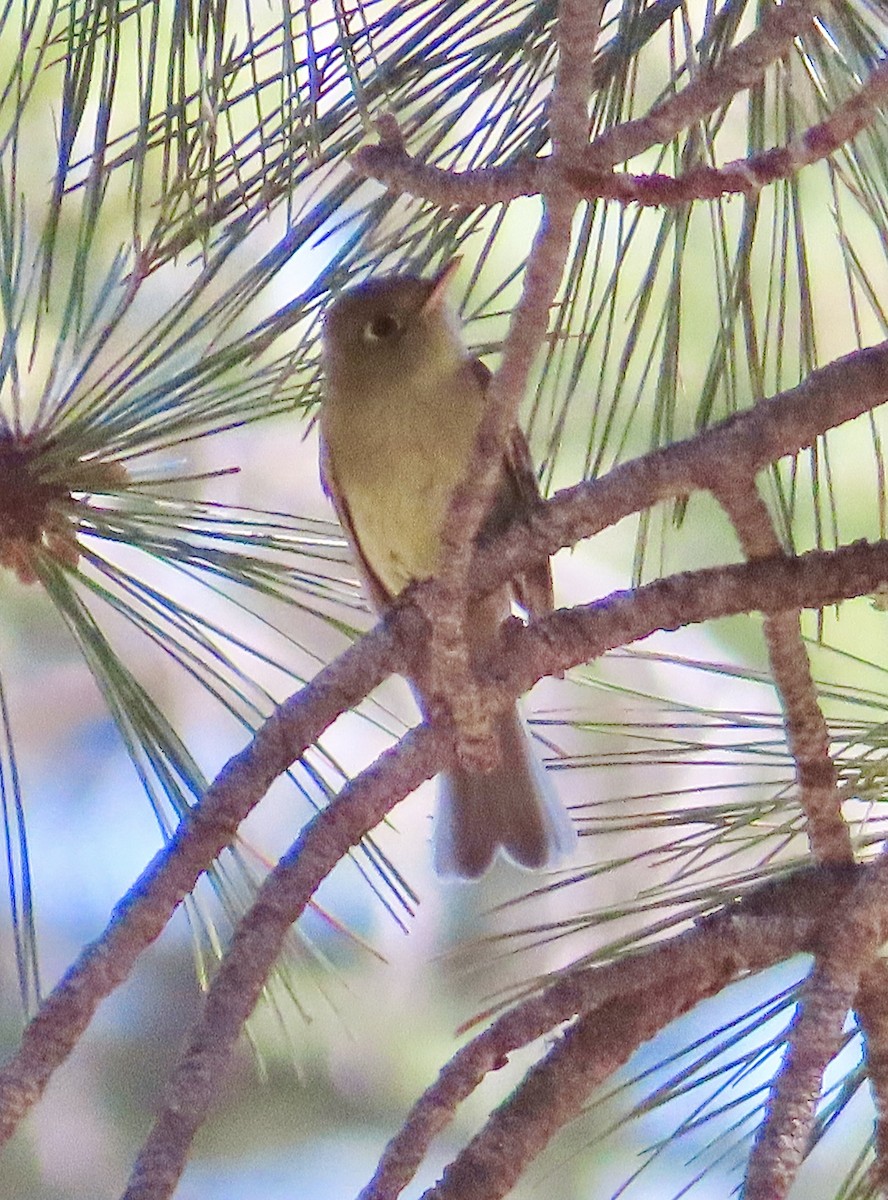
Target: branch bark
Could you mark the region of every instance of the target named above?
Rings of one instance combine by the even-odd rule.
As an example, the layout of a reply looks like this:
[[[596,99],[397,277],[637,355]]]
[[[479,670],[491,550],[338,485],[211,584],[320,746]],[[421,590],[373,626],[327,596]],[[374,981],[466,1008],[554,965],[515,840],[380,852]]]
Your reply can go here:
[[[441,533],[441,562],[445,565],[435,587],[428,592],[425,610],[431,621],[430,680],[432,698],[452,713],[457,730],[461,760],[468,769],[485,769],[495,764],[498,754],[492,716],[481,698],[471,665],[465,624],[476,536],[493,501],[507,440],[515,422],[531,369],[548,329],[550,308],[557,292],[570,252],[573,218],[579,199],[564,179],[554,176],[543,194],[544,212],[527,260],[523,290],[504,341],[502,362],[489,381],[485,408],[466,475],[453,494]],[[573,164],[588,141],[588,110],[594,81],[593,63],[604,0],[560,0],[555,31],[558,56],[549,104],[549,120],[555,164]]]
[[[873,965],[888,932],[888,853],[884,852],[863,870],[853,888],[840,902],[830,922],[824,927],[822,940],[811,975],[803,988],[795,1021],[789,1035],[785,1058],[773,1085],[766,1112],[749,1161],[744,1192],[744,1200],[784,1200],[808,1149],[822,1085],[823,1072],[840,1047],[843,1027],[862,977]]]
[[[852,862],[853,855],[850,832],[842,816],[836,769],[831,757],[829,731],[820,706],[801,630],[800,612],[783,611],[764,615],[764,633],[771,671],[783,711],[788,746],[794,762],[801,804],[806,816],[806,831],[812,852],[818,861],[834,863]],[[781,553],[782,549],[767,508],[755,486],[755,481],[726,471],[713,489],[733,525],[745,555],[752,560]]]

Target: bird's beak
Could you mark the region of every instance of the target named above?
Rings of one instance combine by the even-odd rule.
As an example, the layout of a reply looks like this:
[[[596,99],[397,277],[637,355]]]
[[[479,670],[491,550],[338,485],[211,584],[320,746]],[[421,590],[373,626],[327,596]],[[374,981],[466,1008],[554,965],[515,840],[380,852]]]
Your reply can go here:
[[[432,280],[432,289],[422,307],[423,314],[438,311],[445,301],[451,280],[461,264],[462,256],[455,256],[444,266]]]

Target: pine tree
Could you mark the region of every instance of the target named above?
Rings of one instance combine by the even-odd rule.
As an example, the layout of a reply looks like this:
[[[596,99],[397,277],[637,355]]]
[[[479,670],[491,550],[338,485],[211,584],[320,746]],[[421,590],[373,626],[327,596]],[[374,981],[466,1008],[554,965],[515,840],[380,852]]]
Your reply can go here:
[[[521,885],[520,919],[506,944],[565,942],[564,962],[500,993],[395,1133],[362,1197],[400,1195],[463,1100],[520,1049],[533,1047],[529,1067],[427,1194],[439,1200],[505,1196],[556,1135],[591,1106],[616,1128],[656,1112],[659,1134],[625,1192],[658,1160],[694,1148],[675,1192],[730,1168],[748,1200],[787,1196],[813,1148],[853,1126],[850,1103],[869,1084],[876,1118],[839,1192],[875,1196],[888,1178],[888,1018],[881,845],[885,687],[880,649],[888,565],[881,403],[888,398],[886,323],[888,22],[879,0],[706,5],[609,0],[288,7],[33,0],[0,13],[0,306],[0,564],[3,576],[0,788],[24,1034],[0,1071],[0,1126],[7,1141],[110,995],[183,903],[191,910],[206,995],[124,1193],[129,1200],[170,1197],[259,997],[296,992],[282,952],[314,958],[303,920],[319,886],[349,857],[398,922],[408,923],[417,899],[394,840],[375,833],[393,808],[450,763],[470,757],[489,714],[546,677],[589,706],[537,725],[558,775],[578,777],[582,865]],[[285,430],[293,445],[312,424],[320,396],[319,321],[330,296],[355,279],[406,268],[427,274],[456,256],[467,338],[495,369],[475,461],[445,528],[446,565],[372,629],[334,524],[300,510],[300,482],[248,459],[248,428]],[[76,643],[159,823],[165,845],[59,982],[43,986],[27,819],[30,790],[15,743],[47,696],[22,697],[12,646],[39,613]],[[617,589],[603,596],[593,559],[582,559],[583,597],[546,618],[506,624],[495,663],[472,664],[466,651],[465,605],[532,562],[611,532],[633,543]],[[533,522],[474,549],[503,441],[520,412],[548,499]],[[300,794],[302,832],[267,872],[237,831],[279,777]],[[407,731],[369,693],[423,655],[431,664],[434,718]],[[156,682],[154,662],[217,714],[233,756],[219,771]],[[327,739],[334,720],[353,710],[390,740],[374,765],[351,773]],[[646,638],[712,623],[725,651],[705,662]],[[676,1044],[681,1015],[753,976],[724,998],[740,1007]],[[772,688],[773,706],[737,708],[733,682]],[[651,669],[669,661],[675,689],[655,695]],[[622,794],[617,768],[630,762],[646,782]],[[235,471],[249,480],[249,504],[231,488]],[[198,881],[205,875],[216,898],[211,919]],[[588,755],[563,748],[582,734]]]

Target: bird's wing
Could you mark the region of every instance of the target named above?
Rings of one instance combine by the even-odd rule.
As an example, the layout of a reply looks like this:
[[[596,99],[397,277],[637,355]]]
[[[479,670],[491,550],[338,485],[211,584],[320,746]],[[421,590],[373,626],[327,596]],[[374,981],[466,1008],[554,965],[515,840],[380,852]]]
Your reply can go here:
[[[338,519],[347,537],[360,577],[372,606],[377,613],[383,613],[391,606],[393,598],[373,571],[364,555],[352,521],[350,512],[341,491],[337,485],[324,438],[321,434],[319,448],[319,465],[320,477],[323,490],[332,503]]]
[[[517,521],[529,521],[530,517],[541,508],[542,502],[526,439],[520,428],[516,424],[511,431],[505,448],[501,481],[490,512],[485,520],[480,533],[481,539],[496,536]],[[550,563],[548,557],[511,581],[516,602],[531,615],[538,616],[552,611],[554,606],[553,587]],[[485,389],[492,373],[480,360],[474,359],[473,368]]]

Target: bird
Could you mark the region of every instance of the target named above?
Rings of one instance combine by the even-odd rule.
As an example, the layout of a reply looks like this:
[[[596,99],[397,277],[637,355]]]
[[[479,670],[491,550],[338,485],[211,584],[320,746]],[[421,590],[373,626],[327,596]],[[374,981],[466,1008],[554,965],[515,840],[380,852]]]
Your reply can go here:
[[[407,272],[371,278],[340,293],[326,309],[322,332],[323,396],[319,415],[321,483],[345,532],[370,603],[383,616],[404,589],[439,572],[441,532],[453,493],[466,474],[484,407],[490,371],[467,347],[449,290],[459,259],[453,259],[431,279]],[[517,705],[494,720],[500,762],[490,771],[474,772],[457,765],[442,775],[433,841],[435,870],[443,877],[474,879],[483,874],[499,852],[521,867],[539,870],[568,855],[577,835],[532,746]],[[470,601],[466,624],[470,653],[478,655],[491,648],[513,600],[531,617],[542,616],[554,607],[551,570],[548,557],[485,597]],[[477,536],[484,541],[537,512],[542,503],[525,436],[516,425],[511,429],[504,449],[492,506]]]

